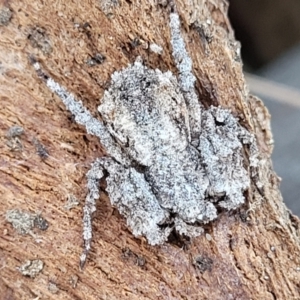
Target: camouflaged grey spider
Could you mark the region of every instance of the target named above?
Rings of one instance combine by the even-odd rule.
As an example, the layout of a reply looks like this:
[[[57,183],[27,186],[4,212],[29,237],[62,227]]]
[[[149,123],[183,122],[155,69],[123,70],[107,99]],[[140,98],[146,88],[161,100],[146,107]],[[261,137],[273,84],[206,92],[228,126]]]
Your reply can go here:
[[[178,71],[178,79],[169,71],[165,73],[147,68],[138,57],[135,63],[122,70],[112,74],[110,88],[105,91],[98,108],[101,117],[101,121],[93,117],[87,109],[68,92],[50,77],[44,73],[37,62],[33,63],[37,72],[51,90],[59,96],[68,109],[75,117],[76,122],[85,126],[88,133],[98,136],[107,153],[108,157],[102,157],[96,160],[87,174],[87,184],[88,192],[85,203],[83,223],[84,251],[80,259],[82,267],[91,248],[92,232],[92,214],[95,210],[95,202],[99,197],[99,180],[107,173],[107,191],[111,202],[125,218],[134,236],[145,236],[151,245],[161,244],[167,240],[172,230],[189,237],[199,236],[203,231],[201,225],[216,219],[218,215],[217,209],[222,208],[228,210],[235,209],[245,201],[243,194],[250,186],[250,176],[243,163],[242,149],[244,144],[249,144],[251,152],[250,163],[253,167],[257,163],[255,137],[239,124],[230,111],[219,107],[211,107],[206,110],[202,107],[194,88],[195,78],[192,72],[192,63],[185,46],[180,30],[180,21],[177,13],[170,13],[171,42],[173,50],[172,54]]]

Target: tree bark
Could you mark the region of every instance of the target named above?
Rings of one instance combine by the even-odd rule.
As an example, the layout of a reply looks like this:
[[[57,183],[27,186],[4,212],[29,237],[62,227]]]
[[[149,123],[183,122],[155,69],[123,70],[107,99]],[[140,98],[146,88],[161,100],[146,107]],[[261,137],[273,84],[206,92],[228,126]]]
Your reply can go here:
[[[86,194],[85,175],[92,161],[104,153],[97,138],[88,135],[83,127],[76,124],[59,99],[50,92],[37,76],[28,59],[30,55],[36,56],[52,77],[83,101],[94,115],[104,91],[109,84],[111,74],[134,62],[137,56],[141,56],[148,67],[177,73],[171,52],[169,23],[170,5],[167,1],[63,1],[11,1],[0,4],[2,12],[8,6],[13,16],[0,26],[0,155],[0,233],[0,289],[3,299],[275,299],[300,299],[299,219],[287,211],[278,188],[280,181],[271,167],[272,137],[270,129],[270,115],[260,100],[249,94],[246,86],[237,44],[227,16],[228,2],[220,0],[175,0],[182,26],[181,30],[189,53],[193,62],[193,72],[197,78],[196,89],[204,106],[217,105],[228,108],[239,118],[241,123],[256,135],[261,161],[258,175],[264,187],[258,189],[253,181],[246,195],[247,203],[235,211],[223,212],[217,220],[205,227],[206,234],[183,243],[170,242],[160,246],[150,246],[143,237],[135,238],[128,229],[125,220],[111,205],[108,198],[103,194],[97,204],[97,211],[94,216],[92,249],[83,272],[79,270],[79,258],[82,248],[82,204]],[[7,219],[7,212],[13,209],[40,215],[50,224],[47,230],[37,225],[27,234],[20,235]],[[26,276],[20,267],[27,260],[40,260],[44,263],[42,271],[32,277]],[[7,131],[14,125],[22,126],[24,133],[20,135]],[[163,48],[162,55],[149,49],[152,42]],[[81,204],[67,208],[67,201],[76,198]]]

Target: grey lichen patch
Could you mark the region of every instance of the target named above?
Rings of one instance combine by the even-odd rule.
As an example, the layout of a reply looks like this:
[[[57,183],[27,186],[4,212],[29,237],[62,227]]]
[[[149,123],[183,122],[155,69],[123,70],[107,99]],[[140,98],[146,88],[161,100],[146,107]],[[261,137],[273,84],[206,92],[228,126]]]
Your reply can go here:
[[[99,6],[101,10],[102,10],[105,15],[109,17],[112,16],[113,12],[113,11],[118,4],[119,6],[119,1],[117,0],[99,0]]]
[[[22,211],[18,209],[14,209],[12,210],[8,210],[6,213],[6,220],[12,224],[12,225],[16,230],[19,234],[27,234],[32,230],[34,226],[34,221],[36,216],[37,215]]]
[[[42,216],[38,214],[34,214],[16,209],[12,209],[14,210],[8,210],[6,213],[6,221],[7,221],[12,224],[12,225],[16,230],[18,233],[23,235],[31,233],[32,229],[36,227],[41,230],[46,230],[48,227],[48,223]]]
[[[10,21],[12,17],[12,12],[9,7],[3,6],[5,7],[0,8],[0,26],[3,25],[1,26],[6,26]]]
[[[14,138],[20,136],[24,133],[24,131],[23,127],[17,125],[13,125],[15,126],[10,127],[7,132],[6,136],[8,137],[6,138]]]
[[[23,133],[24,135],[24,129],[20,126],[16,125],[9,128],[6,134],[7,142],[6,141],[7,146],[12,150],[10,151],[22,151],[23,147],[20,137]]]
[[[57,284],[51,281],[50,281],[48,285],[48,290],[53,294],[57,294],[59,292],[59,288],[58,288]]]
[[[43,270],[44,264],[42,260],[36,259],[38,260],[27,260],[24,264],[17,268],[20,273],[25,276],[30,276],[28,277],[34,278]]]
[[[28,37],[29,41],[30,39],[31,45],[35,48],[39,48],[45,55],[50,54],[53,50],[50,39],[47,34],[45,29],[37,26],[31,29],[29,34]]]

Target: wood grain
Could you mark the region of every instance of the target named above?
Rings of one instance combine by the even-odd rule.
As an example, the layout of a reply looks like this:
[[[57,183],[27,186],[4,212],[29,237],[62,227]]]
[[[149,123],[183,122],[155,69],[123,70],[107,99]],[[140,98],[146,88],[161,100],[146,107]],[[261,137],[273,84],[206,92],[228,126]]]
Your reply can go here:
[[[110,80],[110,75],[135,60],[140,55],[148,67],[177,72],[171,54],[169,23],[170,7],[161,1],[119,1],[108,16],[100,10],[99,1],[50,1],[11,0],[1,4],[10,7],[13,13],[11,21],[0,29],[0,246],[0,287],[3,299],[294,299],[300,299],[299,220],[286,209],[278,189],[279,180],[273,170],[270,158],[272,150],[272,136],[269,125],[270,116],[260,100],[249,95],[245,82],[240,59],[236,54],[234,35],[227,16],[227,2],[220,0],[187,0],[175,1],[182,23],[182,32],[193,61],[194,74],[197,78],[197,91],[202,102],[207,106],[212,104],[230,108],[243,125],[255,132],[260,149],[262,162],[259,173],[264,189],[258,190],[254,183],[247,195],[247,205],[234,212],[224,212],[218,220],[207,226],[205,235],[186,243],[178,243],[178,237],[162,246],[152,247],[142,238],[134,238],[128,229],[124,220],[112,207],[104,193],[98,202],[94,222],[94,235],[91,254],[84,270],[79,271],[79,257],[82,247],[82,204],[85,197],[85,174],[94,159],[104,154],[99,141],[74,122],[58,98],[52,94],[38,78],[28,59],[29,55],[34,55],[51,76],[75,94],[96,115],[96,108]],[[34,228],[31,235],[19,235],[5,219],[6,211],[16,208],[42,215],[50,224],[45,232]],[[25,260],[41,259],[45,268],[34,278],[24,277],[17,269]],[[22,150],[14,151],[5,133],[12,125],[22,126],[25,132],[20,138]],[[202,37],[195,25],[209,24],[210,42]],[[46,160],[38,155],[34,139],[38,140],[50,154]],[[91,66],[85,62],[98,53],[105,56],[104,62]],[[81,204],[69,210],[65,209],[66,201],[72,194]],[[151,42],[163,47],[163,54],[159,55],[148,50]]]

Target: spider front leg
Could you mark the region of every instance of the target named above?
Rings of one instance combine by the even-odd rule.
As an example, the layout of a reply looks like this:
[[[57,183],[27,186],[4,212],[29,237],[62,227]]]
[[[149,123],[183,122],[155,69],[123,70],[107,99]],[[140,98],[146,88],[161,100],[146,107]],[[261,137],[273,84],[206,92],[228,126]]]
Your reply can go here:
[[[92,215],[96,210],[96,206],[95,202],[99,197],[99,184],[100,180],[104,177],[104,168],[103,166],[104,158],[100,158],[93,162],[91,168],[86,175],[87,181],[88,192],[83,210],[83,232],[84,248],[83,252],[80,257],[80,264],[81,270],[86,262],[86,259],[91,247],[92,233]]]
[[[49,89],[58,96],[65,105],[67,109],[71,112],[74,117],[76,122],[81,125],[85,126],[88,133],[97,136],[100,140],[102,145],[108,153],[120,162],[124,164],[128,164],[129,160],[114,140],[109,132],[103,122],[93,117],[91,113],[84,106],[81,101],[76,99],[74,95],[48,75],[41,67],[34,57],[30,57],[30,61],[34,67],[37,73],[38,77],[44,81]]]

